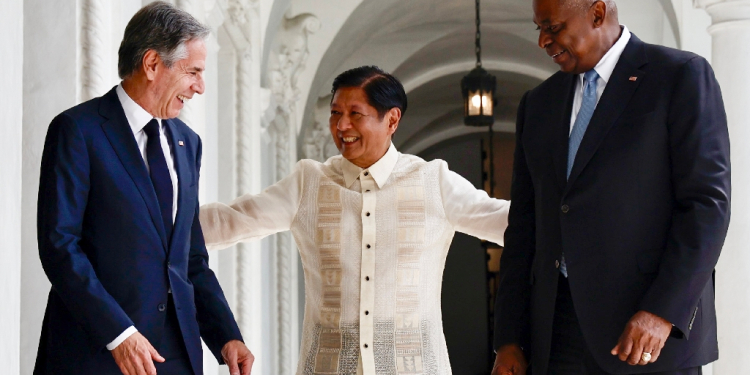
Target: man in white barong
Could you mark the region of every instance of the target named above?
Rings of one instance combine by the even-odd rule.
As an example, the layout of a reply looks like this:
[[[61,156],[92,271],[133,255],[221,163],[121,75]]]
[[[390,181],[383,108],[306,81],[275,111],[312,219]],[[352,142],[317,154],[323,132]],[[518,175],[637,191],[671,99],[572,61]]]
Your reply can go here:
[[[341,154],[330,158],[324,163],[308,160],[299,160],[293,173],[259,194],[241,196],[229,205],[215,203],[202,206],[200,217],[208,249],[221,249],[242,241],[255,240],[291,229],[300,252],[305,274],[305,312],[298,374],[452,374],[442,328],[441,303],[441,285],[446,256],[455,232],[461,232],[502,245],[510,202],[491,198],[462,177],[450,170],[443,160],[427,162],[417,156],[399,153],[390,140],[408,106],[405,91],[397,79],[376,67],[366,66],[343,72],[333,81],[330,122],[330,132]]]

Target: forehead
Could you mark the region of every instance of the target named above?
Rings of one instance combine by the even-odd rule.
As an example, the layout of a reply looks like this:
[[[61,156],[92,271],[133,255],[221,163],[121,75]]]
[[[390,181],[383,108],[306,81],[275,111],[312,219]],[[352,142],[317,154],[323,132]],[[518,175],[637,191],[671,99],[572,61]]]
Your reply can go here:
[[[538,24],[549,23],[555,22],[567,17],[569,14],[569,7],[564,5],[560,0],[533,0],[534,22]]]
[[[189,61],[191,65],[202,67],[205,65],[207,55],[207,51],[205,43],[203,39],[195,39],[186,43],[187,51],[188,52],[187,57],[183,60]]]
[[[349,107],[353,106],[364,107],[370,107],[366,92],[361,87],[342,87],[337,90],[334,95],[331,102],[331,106],[344,106]]]

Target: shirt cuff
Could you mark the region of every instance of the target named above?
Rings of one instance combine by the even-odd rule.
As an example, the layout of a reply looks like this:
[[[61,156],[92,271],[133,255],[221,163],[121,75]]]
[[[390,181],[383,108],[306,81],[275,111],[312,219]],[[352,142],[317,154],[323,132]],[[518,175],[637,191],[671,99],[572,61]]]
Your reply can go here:
[[[117,338],[107,345],[106,344],[106,348],[110,351],[114,350],[119,345],[133,334],[139,331],[133,326],[131,326],[128,328],[120,334]]]

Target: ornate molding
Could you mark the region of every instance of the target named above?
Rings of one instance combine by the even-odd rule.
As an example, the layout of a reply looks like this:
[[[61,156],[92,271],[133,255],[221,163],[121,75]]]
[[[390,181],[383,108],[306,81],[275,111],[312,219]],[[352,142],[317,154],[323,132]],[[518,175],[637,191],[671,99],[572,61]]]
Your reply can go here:
[[[270,96],[269,101],[272,105],[273,115],[264,117],[270,120],[269,131],[273,134],[275,153],[275,166],[276,178],[280,179],[288,175],[295,159],[295,121],[296,103],[300,97],[297,79],[304,69],[308,54],[308,36],[320,29],[320,21],[312,14],[303,14],[292,18],[285,18],[277,38],[277,43],[269,57],[269,68]],[[295,317],[294,307],[297,261],[290,233],[280,233],[276,239],[278,320],[278,374],[289,374],[294,372],[296,347],[293,326],[297,324]]]
[[[304,144],[302,148],[305,157],[316,161],[323,162],[329,158],[338,154],[339,152],[333,140],[330,132],[328,119],[329,115],[331,95],[327,95],[317,100],[314,116],[313,125],[306,127],[304,139]]]
[[[308,36],[320,29],[320,22],[317,17],[311,14],[302,14],[295,17],[284,19],[282,29],[279,34],[279,43],[270,57],[269,74],[271,90],[278,107],[286,114],[292,113],[300,96],[297,80],[304,68],[309,54],[308,47]]]
[[[730,1],[724,0],[694,0],[693,3],[695,8],[703,8],[712,17],[712,25],[708,32],[714,32],[717,27],[722,27],[736,25],[747,26],[747,21],[750,20],[750,0],[734,0]],[[723,24],[730,24],[728,25],[721,25]]]
[[[105,77],[108,67],[104,57],[108,55],[107,46],[104,38],[109,36],[107,17],[108,17],[107,6],[108,0],[84,0],[82,4],[82,21],[81,46],[82,50],[81,73],[82,80],[81,91],[81,100],[85,101],[104,94],[108,89]]]

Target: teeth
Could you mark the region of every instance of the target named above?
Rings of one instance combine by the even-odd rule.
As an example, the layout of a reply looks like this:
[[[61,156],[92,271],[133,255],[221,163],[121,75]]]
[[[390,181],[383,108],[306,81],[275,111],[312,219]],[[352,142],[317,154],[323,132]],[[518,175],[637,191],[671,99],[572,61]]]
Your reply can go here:
[[[552,58],[555,58],[560,55],[564,52],[566,51],[562,51],[552,56]]]
[[[343,137],[344,142],[346,142],[348,143],[356,141],[359,138],[357,137]]]
[[[177,95],[178,99],[180,99],[183,103],[188,101],[190,99],[183,95]]]

